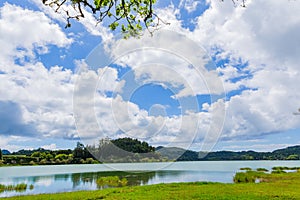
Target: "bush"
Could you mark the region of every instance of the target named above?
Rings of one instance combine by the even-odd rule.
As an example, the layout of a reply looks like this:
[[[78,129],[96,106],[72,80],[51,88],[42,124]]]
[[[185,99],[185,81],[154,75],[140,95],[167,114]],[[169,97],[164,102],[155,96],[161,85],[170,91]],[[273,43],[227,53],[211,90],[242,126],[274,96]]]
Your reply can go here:
[[[276,171],[280,170],[279,171],[285,170],[289,170],[291,168],[287,167],[278,166],[274,167],[273,166],[272,170]]]
[[[56,161],[57,160],[61,160],[62,161],[68,159],[68,155],[64,154],[59,154],[55,156]]]
[[[261,172],[268,172],[268,170],[264,168],[257,168],[256,171]]]
[[[87,158],[85,162],[87,164],[92,164],[94,160],[93,158]]]
[[[237,183],[250,183],[248,182],[254,183],[256,179],[255,178],[255,177],[250,175],[246,173],[240,172],[238,172],[234,177],[234,182]]]
[[[248,167],[242,167],[244,168],[240,168],[240,170],[251,171],[252,169]]]
[[[33,161],[30,161],[29,164],[31,165],[35,165],[37,164]]]
[[[233,181],[236,183],[253,183],[258,179],[262,177],[262,176],[266,174],[265,173],[254,171],[249,171],[245,172],[239,172],[235,174]]]

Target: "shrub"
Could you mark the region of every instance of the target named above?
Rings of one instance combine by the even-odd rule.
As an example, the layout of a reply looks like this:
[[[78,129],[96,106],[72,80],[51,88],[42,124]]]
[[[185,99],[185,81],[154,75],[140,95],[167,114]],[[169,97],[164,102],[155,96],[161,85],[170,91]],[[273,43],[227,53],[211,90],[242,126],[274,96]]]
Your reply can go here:
[[[254,183],[255,181],[255,177],[250,175],[246,173],[240,172],[238,172],[234,177],[234,182],[237,183],[247,183],[251,182]]]
[[[33,161],[30,161],[29,164],[31,165],[35,165],[37,164]]]
[[[242,167],[244,168],[240,168],[240,170],[251,171],[252,169],[248,167]]]
[[[262,172],[252,171],[248,171],[246,172],[237,172],[234,177],[233,181],[236,183],[253,183],[258,179],[262,177],[263,175],[267,175],[266,174]]]
[[[256,171],[261,172],[268,172],[268,170],[264,168],[257,168]]]
[[[93,158],[87,158],[85,162],[87,164],[92,164],[94,160]]]
[[[273,166],[272,170],[277,171],[278,170],[282,171],[283,170],[288,170],[291,168],[287,167],[278,166],[274,167]]]
[[[57,160],[62,160],[60,161],[68,159],[68,155],[64,154],[59,154],[55,156],[56,161]]]

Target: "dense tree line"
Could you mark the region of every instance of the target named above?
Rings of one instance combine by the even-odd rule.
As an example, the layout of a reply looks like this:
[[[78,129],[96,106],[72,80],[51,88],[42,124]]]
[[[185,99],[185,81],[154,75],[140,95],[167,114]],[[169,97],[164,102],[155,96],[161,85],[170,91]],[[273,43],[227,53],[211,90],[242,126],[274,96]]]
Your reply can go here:
[[[147,142],[142,142],[136,139],[132,139],[132,138],[127,137],[125,138],[121,138],[113,140],[111,140],[112,144],[113,144],[122,149],[129,152],[136,153],[146,153],[153,152],[155,151],[155,147],[150,146]]]
[[[108,138],[100,140],[98,145],[88,146],[87,147],[94,157],[103,162],[146,162],[165,161],[165,159],[159,154],[155,152],[155,148],[151,146],[146,142],[142,142],[136,139],[128,138],[111,139]]]
[[[237,152],[231,151],[222,151],[212,152],[206,153],[207,152],[186,151],[176,160],[179,161],[198,161],[202,160],[207,161],[231,160],[299,160],[300,158],[300,146],[291,146],[293,147],[288,147],[283,149],[279,149],[272,152],[266,152],[244,151]],[[205,156],[200,156],[203,155]]]
[[[99,163],[98,159],[103,162],[145,162],[164,161],[161,156],[157,153],[155,153],[155,148],[151,146],[146,142],[142,142],[136,139],[128,138],[120,138],[118,139],[104,139],[100,140],[98,146],[84,146],[82,143],[78,142],[76,146],[73,150],[69,149],[63,150],[49,150],[41,148],[36,149],[32,150],[25,150],[23,149],[16,152],[10,153],[6,150],[6,155],[1,160],[0,164],[13,165],[41,165],[64,164],[88,164]],[[2,150],[1,152],[0,156],[2,156]]]
[[[99,163],[89,152],[86,147],[82,144],[78,142],[76,146],[73,150],[69,149],[63,150],[48,150],[41,148],[36,149],[32,150],[24,150],[24,149],[11,153],[7,153],[3,157],[1,164],[10,165],[43,165],[66,164],[88,164]]]
[[[0,164],[9,165],[34,165],[69,164],[89,164],[102,162],[150,162],[174,160],[181,161],[207,161],[230,160],[300,160],[300,146],[294,146],[276,150],[272,152],[266,152],[244,151],[237,152],[231,151],[203,152],[199,152],[177,148],[169,148],[159,147],[155,149],[146,142],[142,142],[136,139],[128,138],[120,138],[118,139],[102,139],[97,146],[85,146],[78,142],[76,146],[73,150],[69,149],[63,150],[48,150],[41,148],[33,150],[22,150],[11,153],[6,150],[0,150]]]

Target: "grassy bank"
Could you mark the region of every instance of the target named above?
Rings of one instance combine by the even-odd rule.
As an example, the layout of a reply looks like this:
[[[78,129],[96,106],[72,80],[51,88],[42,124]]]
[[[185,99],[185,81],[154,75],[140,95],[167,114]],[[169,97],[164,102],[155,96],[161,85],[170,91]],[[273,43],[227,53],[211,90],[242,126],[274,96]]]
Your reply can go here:
[[[34,199],[48,200],[65,199],[63,200],[74,199],[229,199],[296,199],[300,199],[300,172],[286,173],[274,173],[261,177],[263,181],[259,183],[237,183],[233,184],[211,183],[204,182],[192,183],[181,183],[163,184],[143,186],[112,188],[103,190],[91,191],[83,191],[66,193],[48,194],[29,196],[14,197],[9,199],[35,200]]]

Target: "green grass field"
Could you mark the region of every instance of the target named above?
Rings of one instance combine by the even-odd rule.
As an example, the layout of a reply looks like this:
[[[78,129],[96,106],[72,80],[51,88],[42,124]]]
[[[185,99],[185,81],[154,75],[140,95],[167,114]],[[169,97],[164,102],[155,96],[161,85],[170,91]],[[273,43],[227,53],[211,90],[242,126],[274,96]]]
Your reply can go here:
[[[276,173],[263,176],[260,183],[235,183],[231,184],[215,183],[202,182],[194,183],[181,183],[163,184],[143,186],[113,188],[94,191],[84,191],[65,193],[36,195],[32,196],[23,196],[10,198],[8,199],[36,200],[34,199],[56,200],[61,199],[65,200],[72,199],[129,199],[226,199],[230,200],[235,199],[288,199],[300,199],[300,172],[286,173]]]

